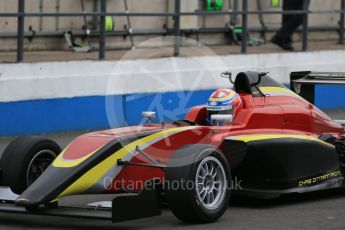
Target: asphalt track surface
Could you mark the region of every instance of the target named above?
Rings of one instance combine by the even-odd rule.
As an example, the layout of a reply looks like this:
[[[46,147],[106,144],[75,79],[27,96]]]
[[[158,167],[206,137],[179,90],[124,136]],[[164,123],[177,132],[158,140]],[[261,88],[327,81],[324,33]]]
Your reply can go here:
[[[18,214],[8,214],[0,213],[0,229],[86,229],[191,229],[261,229],[265,230],[274,229],[323,229],[344,229],[345,223],[345,190],[338,190],[330,192],[320,192],[304,195],[296,195],[268,201],[235,197],[230,204],[228,209],[224,216],[216,223],[200,225],[186,225],[177,220],[168,209],[164,209],[161,216],[145,219],[113,224],[107,221],[102,220],[80,219],[56,217],[38,216],[34,216]],[[81,200],[75,199],[69,203],[76,203]]]
[[[300,195],[291,195],[271,200],[267,200],[253,199],[241,197],[233,197],[228,209],[224,216],[216,223],[200,225],[187,225],[182,223],[176,219],[167,207],[164,208],[161,216],[113,224],[109,221],[75,218],[36,216],[17,214],[0,213],[0,229],[26,230],[31,229],[190,229],[256,229],[268,230],[301,229],[345,229],[345,189],[339,189],[335,190],[318,192]],[[71,139],[78,134],[68,134],[48,135],[62,146],[65,146]],[[78,206],[84,202],[86,198],[72,197],[64,200],[63,203],[74,206]],[[11,139],[12,138],[0,138],[0,154]],[[342,112],[333,117],[340,119],[344,113]],[[103,200],[101,196],[95,200]]]

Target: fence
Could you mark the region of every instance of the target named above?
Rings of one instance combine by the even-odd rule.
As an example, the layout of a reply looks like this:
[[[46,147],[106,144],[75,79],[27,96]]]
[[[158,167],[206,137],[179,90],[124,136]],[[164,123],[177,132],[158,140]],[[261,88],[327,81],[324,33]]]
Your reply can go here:
[[[248,10],[248,0],[242,0],[242,10],[238,11],[207,11],[185,12],[181,12],[181,0],[175,0],[175,12],[150,12],[140,13],[120,12],[107,12],[107,0],[100,0],[100,12],[88,12],[66,13],[25,13],[25,0],[18,0],[18,13],[0,13],[0,17],[17,17],[18,21],[18,25],[16,37],[17,39],[17,62],[24,62],[24,39],[25,35],[24,30],[25,17],[84,17],[88,16],[99,17],[99,30],[98,34],[99,38],[99,59],[102,60],[106,59],[106,36],[107,34],[105,26],[106,16],[127,17],[174,17],[174,28],[172,32],[175,37],[174,46],[174,56],[179,56],[181,44],[181,33],[180,22],[181,16],[197,16],[220,15],[241,15],[242,19],[242,31],[241,53],[247,53],[248,39],[247,41],[248,21],[248,17],[251,15],[284,14],[299,14],[303,15],[302,38],[302,50],[305,51],[308,49],[308,35],[309,31],[308,22],[308,16],[311,14],[340,14],[340,21],[338,26],[339,34],[339,43],[344,44],[345,9],[345,0],[340,0],[340,10],[308,10],[308,0],[304,0],[304,9],[302,10],[285,11],[281,10],[277,11],[264,11],[260,10],[252,11]]]

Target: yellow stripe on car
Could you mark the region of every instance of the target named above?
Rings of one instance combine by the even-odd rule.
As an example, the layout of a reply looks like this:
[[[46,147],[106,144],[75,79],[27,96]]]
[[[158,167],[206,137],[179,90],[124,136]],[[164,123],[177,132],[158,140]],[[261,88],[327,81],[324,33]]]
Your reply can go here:
[[[327,145],[334,148],[334,146],[317,138],[311,136],[300,134],[252,134],[250,135],[246,135],[236,136],[229,138],[229,139],[241,141],[246,142],[257,141],[273,139],[286,138],[290,138],[307,140],[319,142]]]
[[[154,134],[135,141],[125,146],[94,167],[82,176],[65,190],[65,191],[57,197],[60,198],[66,196],[75,194],[79,194],[89,189],[99,181],[111,168],[116,166],[118,160],[123,158],[129,154],[131,154],[135,151],[136,147],[146,146],[148,143],[152,143],[156,142],[176,133],[182,132],[188,130],[195,128],[196,127],[189,126],[188,127],[174,128],[165,131],[159,132]]]
[[[294,93],[294,92],[287,88],[279,87],[260,87],[260,90],[265,94],[267,94],[274,93],[273,97],[275,95],[279,95],[279,94],[283,95],[287,95],[288,94],[292,96],[299,97],[298,94]]]

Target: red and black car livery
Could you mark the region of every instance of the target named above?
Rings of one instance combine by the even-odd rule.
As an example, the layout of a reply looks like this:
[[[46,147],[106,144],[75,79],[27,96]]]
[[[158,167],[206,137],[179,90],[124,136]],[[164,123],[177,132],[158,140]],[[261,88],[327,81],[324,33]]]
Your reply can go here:
[[[269,198],[291,193],[301,193],[344,186],[344,166],[345,141],[344,130],[340,122],[334,121],[313,105],[315,84],[345,84],[345,74],[339,73],[291,72],[291,90],[276,82],[265,73],[251,72],[243,72],[238,74],[233,82],[235,91],[240,95],[244,107],[234,116],[213,117],[213,119],[225,119],[230,122],[219,126],[211,126],[206,123],[207,109],[203,105],[191,108],[184,120],[176,121],[172,123],[152,124],[87,133],[76,138],[62,152],[55,142],[43,138],[31,137],[22,137],[15,140],[7,147],[0,162],[1,174],[1,186],[9,188],[19,196],[13,199],[0,192],[0,197],[4,202],[0,207],[0,211],[18,212],[35,214],[88,216],[103,218],[103,214],[83,211],[73,215],[58,205],[59,199],[66,196],[86,194],[125,193],[135,193],[139,195],[123,196],[113,199],[111,208],[113,216],[104,215],[115,222],[160,214],[160,198],[163,193],[170,208],[179,219],[188,222],[211,222],[217,220],[226,210],[232,190],[246,195]],[[240,188],[231,188],[232,181],[241,181]],[[148,119],[155,114],[145,113]]]

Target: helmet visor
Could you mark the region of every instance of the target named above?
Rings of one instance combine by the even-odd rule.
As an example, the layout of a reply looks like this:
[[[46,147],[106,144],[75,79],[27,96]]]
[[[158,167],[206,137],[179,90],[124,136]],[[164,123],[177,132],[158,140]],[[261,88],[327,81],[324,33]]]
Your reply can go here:
[[[215,107],[209,106],[207,109],[207,121],[210,123],[212,123],[211,118],[212,115],[217,114],[234,115],[235,108],[231,107],[233,106],[219,107]]]

